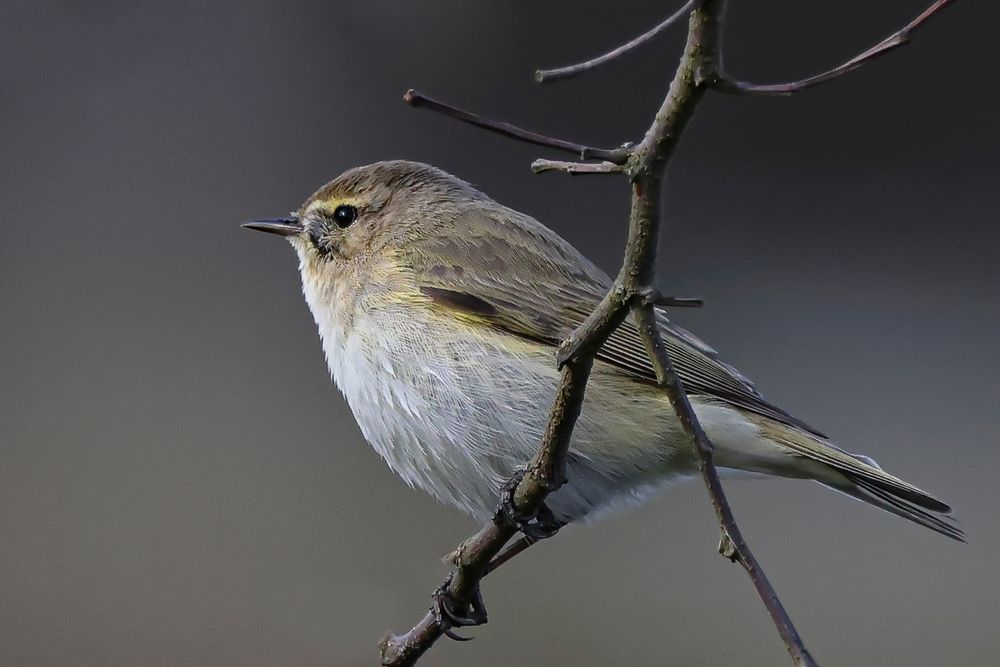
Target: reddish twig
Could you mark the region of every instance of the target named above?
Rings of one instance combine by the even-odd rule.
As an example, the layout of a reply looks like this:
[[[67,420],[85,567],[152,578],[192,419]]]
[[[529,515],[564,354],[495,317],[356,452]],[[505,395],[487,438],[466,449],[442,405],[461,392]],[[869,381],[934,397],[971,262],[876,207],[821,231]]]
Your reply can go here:
[[[615,48],[608,52],[584,62],[562,67],[535,71],[535,78],[538,83],[543,83],[572,77],[611,61],[647,43],[690,11],[694,6],[697,0],[689,0],[681,8],[654,27],[626,43]]]
[[[797,81],[774,84],[756,84],[734,80],[721,70],[712,82],[712,86],[721,92],[737,94],[749,94],[782,96],[794,94],[815,86],[834,80],[851,72],[872,60],[910,42],[911,35],[919,29],[932,17],[950,4],[953,0],[937,0],[903,28],[863,52],[840,65],[829,70]]]

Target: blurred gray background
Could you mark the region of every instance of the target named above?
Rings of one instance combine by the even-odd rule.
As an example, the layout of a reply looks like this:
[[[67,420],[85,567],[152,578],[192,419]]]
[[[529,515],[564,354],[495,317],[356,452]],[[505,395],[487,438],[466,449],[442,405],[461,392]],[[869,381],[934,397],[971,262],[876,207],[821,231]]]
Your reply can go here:
[[[328,375],[289,247],[237,227],[245,219],[283,214],[346,167],[398,156],[435,163],[544,221],[612,272],[621,258],[627,189],[620,179],[530,175],[530,159],[552,155],[401,104],[408,87],[536,129],[604,146],[639,137],[665,91],[683,40],[680,26],[646,49],[586,77],[542,88],[532,83],[533,69],[587,58],[648,28],[680,2],[255,2],[4,2],[0,24],[0,548],[0,663],[7,665],[373,665],[383,631],[407,629],[447,570],[438,560],[477,525],[398,481],[365,443]],[[706,297],[705,309],[675,314],[753,378],[773,401],[954,505],[971,541],[966,547],[805,482],[749,480],[727,482],[738,519],[816,657],[825,665],[997,665],[1000,431],[998,188],[994,30],[1000,11],[995,4],[961,2],[937,18],[907,47],[834,84],[791,99],[708,97],[671,167],[660,270],[668,291]],[[492,620],[467,645],[443,641],[426,658],[427,665],[786,664],[783,648],[742,570],[714,555],[718,532],[701,485],[674,487],[648,507],[594,526],[568,529],[489,578],[484,589]],[[735,76],[765,82],[800,77],[842,61],[917,15],[927,1],[735,1],[730,9],[725,60]]]

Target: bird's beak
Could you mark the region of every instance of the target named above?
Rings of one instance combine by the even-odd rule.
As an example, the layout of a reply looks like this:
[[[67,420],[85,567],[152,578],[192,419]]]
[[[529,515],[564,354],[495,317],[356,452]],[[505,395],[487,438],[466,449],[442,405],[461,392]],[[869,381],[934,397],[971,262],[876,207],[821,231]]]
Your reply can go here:
[[[276,219],[266,219],[247,222],[241,225],[243,228],[285,236],[290,236],[298,234],[302,232],[304,228],[297,218],[278,218]]]

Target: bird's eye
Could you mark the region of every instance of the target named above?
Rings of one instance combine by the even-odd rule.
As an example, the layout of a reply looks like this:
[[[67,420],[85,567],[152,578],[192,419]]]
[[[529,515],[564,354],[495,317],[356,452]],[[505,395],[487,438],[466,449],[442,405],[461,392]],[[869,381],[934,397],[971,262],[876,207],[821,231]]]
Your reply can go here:
[[[333,219],[336,225],[342,229],[351,225],[358,218],[358,211],[356,207],[349,205],[340,205],[333,211]]]

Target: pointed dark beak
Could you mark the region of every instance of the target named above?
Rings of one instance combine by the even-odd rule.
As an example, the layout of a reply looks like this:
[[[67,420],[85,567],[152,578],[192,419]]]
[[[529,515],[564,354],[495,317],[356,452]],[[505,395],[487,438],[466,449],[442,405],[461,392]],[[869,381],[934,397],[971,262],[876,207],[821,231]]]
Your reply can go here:
[[[289,236],[301,233],[303,231],[303,227],[297,218],[279,218],[277,219],[266,219],[247,222],[241,225],[243,228],[285,236]]]

